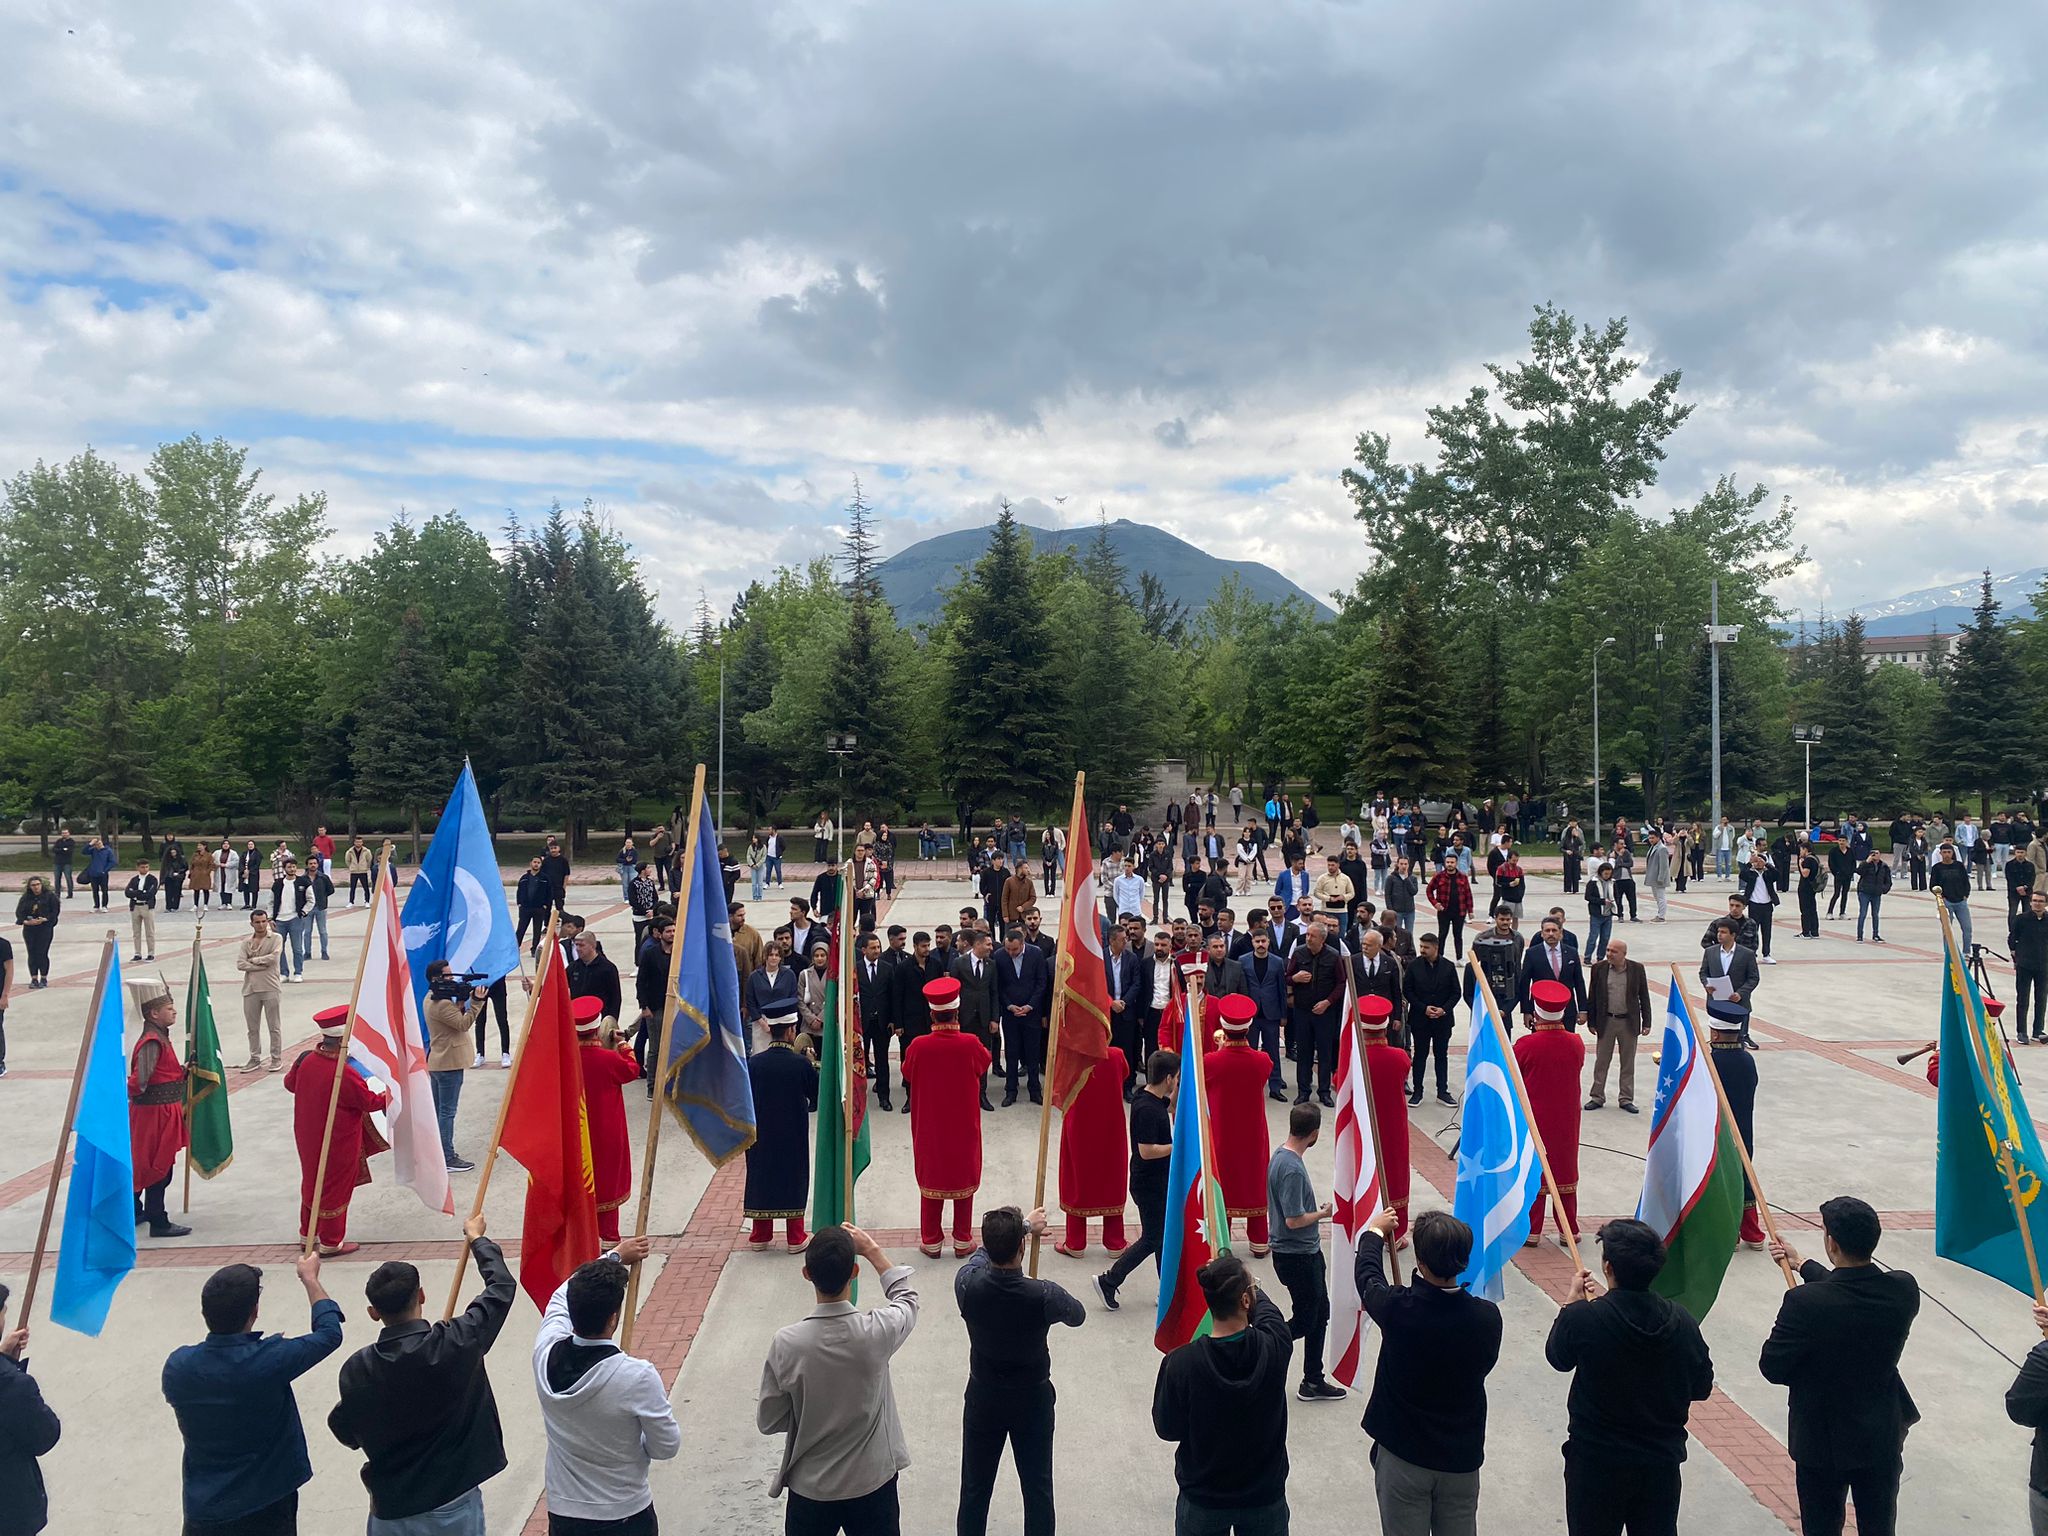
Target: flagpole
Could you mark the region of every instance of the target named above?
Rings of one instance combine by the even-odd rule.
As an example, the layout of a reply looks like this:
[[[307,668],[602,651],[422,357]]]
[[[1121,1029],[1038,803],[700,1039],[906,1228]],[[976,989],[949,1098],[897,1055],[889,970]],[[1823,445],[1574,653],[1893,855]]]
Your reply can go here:
[[[666,1102],[668,1055],[677,1002],[677,981],[693,899],[696,875],[703,851],[695,845],[701,838],[706,769],[700,761],[695,768],[680,889],[676,893],[675,931],[653,1079],[657,1099]],[[634,1234],[644,1236],[650,1217],[652,1187],[662,1122],[661,1103],[653,1103],[650,1108]],[[630,1353],[642,1265],[631,1266],[621,1322],[620,1348]]]
[[[1214,1152],[1212,1127],[1207,1109],[1202,1006],[1206,972],[1200,972],[1188,983],[1185,993],[1188,1025],[1185,1033],[1194,1043],[1192,1069],[1197,1099],[1196,1106],[1204,1174],[1203,1207],[1207,1215],[1212,1235],[1220,1234],[1221,1242],[1211,1245],[1218,1254],[1230,1249],[1231,1223],[1227,1210],[1212,1209],[1210,1203],[1212,1187],[1220,1190]]]
[[[1385,1191],[1386,1169],[1368,1056],[1361,1025],[1354,1014],[1352,1032],[1354,1049],[1358,1054],[1360,1077],[1365,1089],[1364,1097],[1375,1166],[1375,1175]],[[1403,1284],[1396,1244],[1389,1239],[1386,1248],[1392,1267],[1393,1284],[1398,1287]],[[1390,1198],[1387,1202],[1389,1210],[1393,1208]]]
[[[1043,1209],[1045,1197],[1053,1098],[1049,1079],[1042,1103],[1038,1137],[1037,1163],[1033,1209]],[[1066,1003],[1066,988],[1060,984],[1056,963],[1046,1056],[1049,1072],[1058,1060],[1058,1045]],[[1078,913],[1074,908],[1076,883],[1070,878],[1062,902],[1062,920],[1058,931],[1064,938],[1071,928],[1078,935]],[[1069,822],[1069,844],[1074,841],[1074,830],[1078,825],[1086,834],[1082,820],[1085,773],[1076,771],[1073,802]],[[1041,1238],[1035,1231],[1030,1238],[1028,1274],[1035,1279],[1038,1273]],[[1070,967],[1078,962],[1064,951],[1058,959]],[[1094,903],[1091,893],[1088,906],[1092,918]]]
[[[307,1208],[306,1230],[302,1235],[302,1255],[312,1253],[317,1244],[320,1202],[331,1149],[331,1141],[343,1076],[348,1068],[349,1051],[364,972],[375,922],[376,907],[390,883],[390,839],[385,839],[378,882],[373,892],[372,914],[360,949],[349,1000],[312,1189]],[[395,890],[392,897],[395,912]]]
[[[2019,1191],[2009,1138],[1994,1135],[1999,1167],[2020,1235],[2036,1306],[2043,1304],[2044,1297],[2042,1276],[2023,1200]],[[1968,1030],[1972,1050],[1981,1082],[1989,1089],[1993,1086],[1991,1068],[1980,1033],[1972,1023]],[[1944,934],[1946,962],[1960,972],[1961,964],[1953,930],[1953,921],[1945,905],[1937,903]],[[1966,984],[1962,993],[1967,1002],[1969,994]]]
[[[1782,1243],[1741,1129],[1735,1124],[1730,1104],[1713,1059],[1711,1043],[1700,1041],[1691,997],[1687,991],[1679,966],[1673,963],[1671,967],[1675,983],[1686,1006],[1688,1026],[1693,1030],[1693,1050],[1705,1063],[1716,1094],[1721,1119],[1728,1127],[1761,1220],[1771,1241]],[[1781,1259],[1777,1261],[1790,1291],[1797,1283],[1797,1276],[1789,1263]]]
[[[471,1219],[482,1215],[514,1090],[541,1000],[542,988],[551,965],[559,964],[559,945],[557,937],[560,912],[551,910],[544,941],[546,947],[538,963],[528,996],[523,1026],[506,1080],[504,1090],[486,1155],[482,1161],[478,1187],[472,1204]],[[453,1317],[467,1269],[469,1246],[466,1241],[462,1244],[443,1317],[444,1322]]]
[[[193,1167],[192,1150],[190,1138],[194,1100],[193,1076],[191,1064],[196,1042],[196,1018],[192,1007],[193,983],[200,960],[200,949],[204,920],[203,910],[195,919],[192,961],[194,969],[188,980],[187,1009],[187,1049],[185,1055],[186,1072],[184,1109],[187,1144],[185,1151],[181,1214],[189,1214]]]
[[[852,914],[847,899],[846,876],[841,872],[834,918],[839,928],[839,985],[836,992],[840,1018],[834,1023],[840,1034],[842,1072],[844,1076],[841,1120],[843,1141],[841,1163],[842,1197],[841,1211],[842,1221],[851,1224],[853,1219],[855,1174],[853,1166],[856,1137],[853,1109],[854,1060],[851,1044],[858,1034],[854,1021],[852,946],[848,931]]]
[[[114,953],[115,931],[107,929],[91,1002],[87,1026],[81,1033],[79,1052],[56,1152],[52,1165],[42,1215],[20,1306],[16,1316],[20,1327],[29,1323],[56,1204],[57,1191],[65,1169],[71,1137],[94,1042]]]
[[[1508,1068],[1508,1075],[1520,1108],[1530,1128],[1531,1140],[1537,1155],[1555,1219],[1580,1272],[1588,1272],[1580,1250],[1578,1233],[1568,1219],[1519,1065],[1500,1020],[1498,1006],[1486,977],[1474,958],[1468,958],[1466,964],[1486,996],[1490,1021]]]

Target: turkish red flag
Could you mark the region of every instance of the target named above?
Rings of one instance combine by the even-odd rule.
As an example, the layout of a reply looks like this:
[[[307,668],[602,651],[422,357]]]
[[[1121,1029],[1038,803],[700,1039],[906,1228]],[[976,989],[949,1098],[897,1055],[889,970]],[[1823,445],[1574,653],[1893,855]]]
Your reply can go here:
[[[540,984],[540,998],[515,1068],[499,1147],[526,1168],[529,1178],[519,1266],[520,1283],[543,1312],[555,1291],[579,1265],[599,1256],[594,1164],[585,1101],[580,1057],[563,970],[555,956],[549,955]]]
[[[1052,1102],[1065,1111],[1083,1087],[1091,1070],[1106,1059],[1110,1048],[1110,1002],[1095,889],[1094,870],[1081,782],[1077,779],[1067,838],[1065,891],[1062,898],[1055,975],[1053,1007],[1060,1010],[1054,1057],[1049,1068]]]

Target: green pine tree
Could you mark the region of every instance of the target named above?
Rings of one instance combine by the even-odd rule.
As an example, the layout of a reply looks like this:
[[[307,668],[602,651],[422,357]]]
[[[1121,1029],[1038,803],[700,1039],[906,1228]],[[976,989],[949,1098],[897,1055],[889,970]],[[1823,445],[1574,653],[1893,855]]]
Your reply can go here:
[[[1365,731],[1354,781],[1346,788],[1358,796],[1379,788],[1406,797],[1428,798],[1463,793],[1466,786],[1465,727],[1456,702],[1460,696],[1444,673],[1438,642],[1444,619],[1429,607],[1417,585],[1404,586],[1391,613],[1383,615],[1366,682]]]
[[[1758,809],[1776,776],[1748,670],[1748,658],[1739,654],[1739,647],[1724,647],[1720,668],[1722,797],[1724,813],[1739,817]],[[1711,804],[1712,727],[1710,649],[1703,640],[1694,648],[1680,718],[1682,725],[1673,732],[1673,776],[1676,804],[1703,813]]]
[[[351,756],[356,794],[370,801],[395,806],[409,817],[413,862],[420,858],[422,813],[438,810],[459,768],[459,749],[452,730],[453,707],[438,657],[426,639],[423,623],[415,611],[404,616],[385,672],[369,697],[354,735]]]
[[[1930,752],[1932,772],[1938,784],[1954,793],[1975,793],[1979,798],[1981,815],[1990,817],[1994,796],[2025,784],[2031,768],[2028,724],[2035,712],[2013,644],[1998,622],[1999,604],[1993,596],[1990,573],[1985,571],[1973,622],[1959,634],[1949,670],[1941,709],[1937,712]]]
[[[1864,647],[1865,633],[1861,615],[1851,614],[1818,650],[1815,664],[1819,685],[1802,711],[1811,717],[1801,722],[1821,725],[1825,734],[1812,751],[1814,818],[1890,804],[1895,792],[1896,746],[1885,729]]]

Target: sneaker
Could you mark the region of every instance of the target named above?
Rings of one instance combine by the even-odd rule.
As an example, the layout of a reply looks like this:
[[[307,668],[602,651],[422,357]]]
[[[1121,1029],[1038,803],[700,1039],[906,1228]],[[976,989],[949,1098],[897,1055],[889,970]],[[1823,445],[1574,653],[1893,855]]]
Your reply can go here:
[[[253,1055],[237,1069],[242,1073],[256,1072],[262,1070],[263,1063],[258,1056]]]
[[[1435,1094],[1438,1102],[1450,1106],[1456,1106],[1459,1100],[1448,1088],[1440,1087]]]
[[[4,1062],[0,1062],[0,1078],[4,1078],[7,1074],[7,1069]]]
[[[1423,1101],[1423,1096],[1421,1090],[1417,1089],[1410,1092],[1407,1102],[1412,1106],[1419,1106]]]
[[[1348,1396],[1346,1389],[1340,1386],[1326,1381],[1310,1382],[1305,1381],[1299,1387],[1295,1395],[1298,1401],[1310,1402],[1342,1400]]]
[[[500,1067],[503,1069],[509,1069],[512,1064],[512,1058],[509,1052],[500,1054]]]
[[[1777,962],[1775,957],[1766,955],[1761,958],[1762,963],[1768,965],[1775,965]]]
[[[1110,1281],[1106,1271],[1092,1277],[1091,1284],[1097,1292],[1106,1308],[1111,1311],[1119,1310],[1120,1305],[1117,1299],[1116,1288]]]
[[[272,1056],[268,1062],[268,1070],[273,1072],[281,1070],[283,1065],[281,1056]]]
[[[464,1172],[473,1171],[476,1165],[472,1162],[457,1155],[446,1159],[446,1169],[451,1172]]]
[[[482,1068],[485,1063],[485,1057],[480,1053],[478,1053],[471,1064],[472,1068]]]

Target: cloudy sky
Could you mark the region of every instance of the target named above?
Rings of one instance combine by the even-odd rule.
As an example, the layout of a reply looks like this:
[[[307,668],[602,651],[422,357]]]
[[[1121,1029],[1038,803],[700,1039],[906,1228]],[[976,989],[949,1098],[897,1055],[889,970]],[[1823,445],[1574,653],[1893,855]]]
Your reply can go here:
[[[1518,350],[1532,305],[1552,299],[1587,320],[1626,314],[1651,369],[1681,368],[1696,406],[1652,504],[1685,502],[1724,471],[1793,495],[1814,562],[1785,601],[1846,605],[1993,567],[2035,566],[2048,509],[2048,111],[2044,13],[2030,5],[1674,4],[1056,3],[369,3],[0,0],[0,471],[94,444],[125,459],[194,429],[252,444],[275,490],[325,489],[345,551],[398,510],[457,509],[484,527],[588,494],[610,509],[677,616],[704,586],[721,606],[753,573],[828,548],[853,474],[868,481],[890,547],[984,518],[998,494],[1049,521],[1115,515],[1159,523],[1221,554],[1265,560],[1319,594],[1348,583],[1366,557],[1337,478],[1365,427],[1419,454],[1421,412]]]

